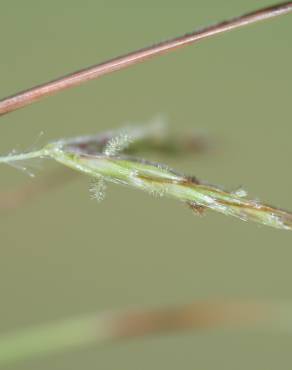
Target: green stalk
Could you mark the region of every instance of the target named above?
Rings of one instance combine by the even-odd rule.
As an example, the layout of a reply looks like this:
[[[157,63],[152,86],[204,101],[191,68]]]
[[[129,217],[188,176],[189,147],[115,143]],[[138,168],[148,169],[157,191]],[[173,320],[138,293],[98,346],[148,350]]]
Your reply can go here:
[[[4,156],[0,156],[0,163],[5,163],[7,164],[20,161],[25,161],[38,158],[44,158],[47,154],[45,149],[43,147],[43,149],[31,152],[15,154],[14,153]]]
[[[105,321],[102,317],[83,316],[85,317],[76,318],[53,324],[43,325],[18,332],[7,334],[3,334],[0,338],[0,365],[41,356],[52,353],[61,352],[71,348],[85,346],[93,342],[106,339],[108,335],[108,329],[104,329]]]

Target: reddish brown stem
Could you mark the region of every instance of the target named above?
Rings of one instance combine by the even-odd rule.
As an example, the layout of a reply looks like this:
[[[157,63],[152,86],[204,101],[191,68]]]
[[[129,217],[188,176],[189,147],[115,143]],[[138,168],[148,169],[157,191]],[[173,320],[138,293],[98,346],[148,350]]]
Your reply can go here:
[[[110,60],[100,64],[89,67],[32,88],[18,93],[12,96],[0,100],[0,116],[18,109],[37,101],[45,97],[94,79],[112,72],[117,71],[146,60],[158,55],[174,50],[212,36],[241,27],[260,21],[288,13],[292,11],[292,1],[290,1],[253,12],[194,32],[133,52]]]

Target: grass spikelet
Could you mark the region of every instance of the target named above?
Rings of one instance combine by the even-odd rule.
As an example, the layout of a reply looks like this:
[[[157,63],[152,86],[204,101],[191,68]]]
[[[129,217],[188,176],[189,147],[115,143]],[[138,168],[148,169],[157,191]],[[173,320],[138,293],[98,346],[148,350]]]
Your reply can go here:
[[[153,129],[132,128],[127,130],[127,135],[120,130],[116,135],[112,132],[98,136],[91,136],[66,140],[62,140],[48,144],[43,149],[33,152],[0,157],[0,163],[7,163],[36,158],[49,157],[64,165],[87,175],[97,180],[91,186],[91,193],[96,200],[103,200],[105,187],[104,181],[125,185],[142,190],[159,197],[164,196],[178,200],[187,204],[197,213],[202,214],[203,209],[210,209],[228,216],[232,216],[245,221],[251,221],[280,229],[292,230],[292,214],[283,210],[246,198],[247,193],[241,188],[234,192],[228,192],[216,186],[210,185],[200,181],[194,176],[187,176],[171,169],[165,165],[118,153],[136,139],[141,142],[144,134],[147,141],[153,133]],[[100,152],[95,151],[98,147]]]

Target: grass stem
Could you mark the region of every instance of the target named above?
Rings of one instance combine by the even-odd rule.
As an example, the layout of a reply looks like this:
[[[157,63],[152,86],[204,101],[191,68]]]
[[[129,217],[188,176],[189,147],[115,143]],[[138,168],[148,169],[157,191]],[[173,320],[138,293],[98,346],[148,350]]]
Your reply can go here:
[[[116,71],[121,70],[154,57],[183,47],[213,36],[258,22],[286,14],[292,11],[292,1],[289,1],[255,11],[236,18],[189,33],[164,42],[159,43],[107,61],[72,73],[67,75],[26,90],[0,100],[0,116],[11,112],[43,99],[43,98],[73,87]]]

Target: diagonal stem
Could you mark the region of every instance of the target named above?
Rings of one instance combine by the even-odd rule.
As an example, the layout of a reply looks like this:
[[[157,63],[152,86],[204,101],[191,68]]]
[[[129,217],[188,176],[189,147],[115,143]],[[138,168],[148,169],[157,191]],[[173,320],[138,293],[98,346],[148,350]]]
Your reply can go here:
[[[291,334],[291,303],[277,302],[273,303],[263,302],[241,302],[199,301],[191,304],[174,307],[168,307],[157,309],[131,310],[120,312],[108,312],[82,316],[29,328],[19,331],[0,335],[0,365],[5,366],[18,362],[35,359],[64,352],[71,352],[94,345],[109,344],[118,341],[166,335],[175,335],[192,330],[199,333],[203,330],[227,329],[231,330],[246,329],[252,329]]]
[[[230,20],[204,28],[182,36],[136,51],[84,69],[74,72],[70,74],[21,92],[9,97],[0,100],[0,116],[21,108],[38,101],[45,97],[95,79],[102,76],[131,66],[151,58],[194,43],[209,37],[254,23],[288,13],[292,11],[292,0],[266,8],[258,10]]]

